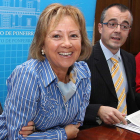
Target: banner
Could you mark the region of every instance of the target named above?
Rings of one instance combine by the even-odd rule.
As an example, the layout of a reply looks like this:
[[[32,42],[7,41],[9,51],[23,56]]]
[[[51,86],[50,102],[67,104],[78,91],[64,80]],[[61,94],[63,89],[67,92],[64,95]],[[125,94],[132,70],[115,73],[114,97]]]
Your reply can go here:
[[[0,3],[0,101],[3,107],[4,105],[5,99],[7,95],[7,91],[6,80],[14,69],[18,65],[26,61],[27,60],[28,52],[31,43],[34,35],[37,22],[39,18],[39,16],[46,6],[53,3],[60,3],[64,5],[71,5],[75,6],[81,10],[84,15],[86,22],[86,27],[88,34],[89,39],[92,40],[93,30],[94,18],[95,16],[96,0],[80,1],[82,0],[73,0],[69,1],[65,0],[1,0]]]

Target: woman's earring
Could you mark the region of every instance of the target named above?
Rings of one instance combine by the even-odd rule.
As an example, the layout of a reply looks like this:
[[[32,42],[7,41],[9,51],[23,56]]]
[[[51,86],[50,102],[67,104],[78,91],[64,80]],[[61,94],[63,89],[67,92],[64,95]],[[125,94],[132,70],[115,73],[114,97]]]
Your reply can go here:
[[[42,55],[45,55],[43,48],[41,51]]]

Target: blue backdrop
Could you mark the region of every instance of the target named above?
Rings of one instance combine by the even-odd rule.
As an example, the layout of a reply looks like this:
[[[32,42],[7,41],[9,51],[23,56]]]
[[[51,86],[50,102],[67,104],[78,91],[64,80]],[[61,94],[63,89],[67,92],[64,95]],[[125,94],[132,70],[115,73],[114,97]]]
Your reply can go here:
[[[46,6],[52,3],[60,3],[66,5],[72,5],[78,7],[83,13],[85,17],[86,21],[86,27],[88,34],[89,39],[92,40],[93,30],[94,18],[95,16],[96,0],[87,0],[89,1],[75,0],[68,1],[64,0],[15,0],[0,0],[0,101],[3,107],[7,93],[6,80],[16,66],[22,63],[27,60],[28,52],[35,30],[36,25],[40,14]]]

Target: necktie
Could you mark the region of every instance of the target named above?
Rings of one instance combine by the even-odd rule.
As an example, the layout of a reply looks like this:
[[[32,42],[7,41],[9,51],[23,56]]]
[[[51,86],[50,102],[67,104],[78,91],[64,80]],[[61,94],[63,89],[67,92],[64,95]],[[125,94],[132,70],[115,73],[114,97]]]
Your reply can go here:
[[[120,112],[127,114],[127,109],[126,100],[126,96],[124,82],[122,81],[124,81],[121,69],[120,68],[118,61],[116,58],[112,57],[111,60],[113,64],[111,71],[112,78],[114,83],[114,85],[118,99],[119,102],[117,108]]]

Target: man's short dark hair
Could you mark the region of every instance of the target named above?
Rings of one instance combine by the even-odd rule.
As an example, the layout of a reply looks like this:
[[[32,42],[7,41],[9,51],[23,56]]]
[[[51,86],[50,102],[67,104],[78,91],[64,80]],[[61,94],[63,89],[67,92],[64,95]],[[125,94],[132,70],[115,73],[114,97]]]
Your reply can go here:
[[[105,18],[105,15],[107,10],[112,7],[116,7],[122,12],[124,12],[129,11],[131,15],[132,19],[131,20],[131,26],[133,22],[133,17],[132,13],[128,7],[122,4],[117,3],[113,3],[115,4],[112,4],[106,7],[102,12],[100,20],[100,23],[104,23],[103,22]]]

